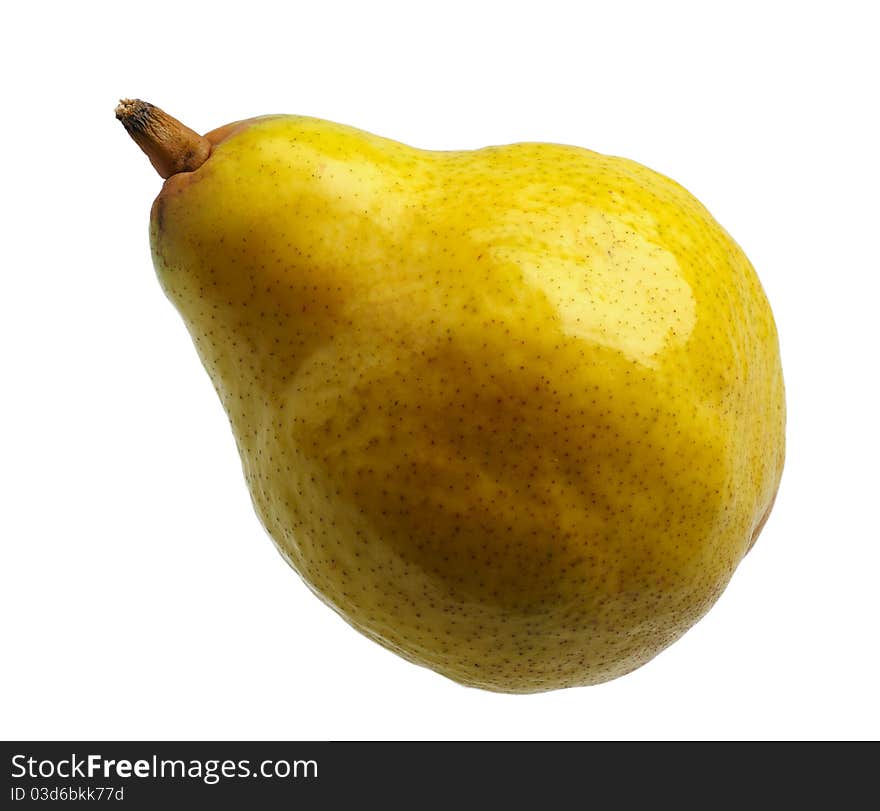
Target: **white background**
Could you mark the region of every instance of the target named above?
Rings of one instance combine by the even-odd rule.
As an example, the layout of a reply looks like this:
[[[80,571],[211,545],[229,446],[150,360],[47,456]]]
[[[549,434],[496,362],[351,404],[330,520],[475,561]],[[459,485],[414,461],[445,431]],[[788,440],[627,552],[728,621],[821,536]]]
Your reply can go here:
[[[2,422],[2,507],[0,737],[29,739],[694,738],[876,738],[880,733],[878,706],[878,457],[878,207],[877,42],[867,3],[479,3],[249,3],[27,4],[5,13],[2,49]],[[698,196],[743,246],[757,268],[778,319],[788,394],[788,461],[777,506],[759,543],[711,613],[670,650],[633,674],[603,686],[529,696],[499,695],[467,689],[397,658],[354,632],[309,592],[278,555],[253,514],[227,421],[180,319],[155,282],[147,244],[148,210],[161,181],[112,116],[120,95],[149,99],[201,131],[258,113],[293,112],[337,120],[426,148],[468,148],[520,140],[561,141],[633,158],[677,179]]]

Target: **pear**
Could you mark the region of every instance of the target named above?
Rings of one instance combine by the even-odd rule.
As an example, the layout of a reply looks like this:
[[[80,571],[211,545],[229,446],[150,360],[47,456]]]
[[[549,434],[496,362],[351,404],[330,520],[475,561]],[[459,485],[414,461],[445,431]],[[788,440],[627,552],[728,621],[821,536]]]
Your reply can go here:
[[[360,632],[400,655],[466,685],[502,692],[527,693],[603,682],[633,671],[676,640],[712,607],[765,524],[783,468],[785,405],[776,327],[765,294],[744,252],[695,198],[675,182],[630,160],[557,144],[523,143],[469,151],[423,151],[343,125],[301,116],[273,116],[237,122],[201,137],[149,103],[124,100],[116,114],[167,180],[152,207],[150,237],[155,268],[165,293],[179,310],[230,420],[257,515],[283,556],[312,590]]]

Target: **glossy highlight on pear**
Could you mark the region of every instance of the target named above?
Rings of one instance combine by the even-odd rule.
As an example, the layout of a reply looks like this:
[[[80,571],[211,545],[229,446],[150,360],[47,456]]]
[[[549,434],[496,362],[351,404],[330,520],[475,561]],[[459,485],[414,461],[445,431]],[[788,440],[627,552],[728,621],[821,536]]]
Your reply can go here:
[[[399,655],[468,686],[523,694],[608,681],[645,664],[688,630],[715,603],[766,522],[778,488],[784,461],[785,400],[776,329],[768,302],[747,256],[703,206],[679,184],[632,161],[562,144],[522,143],[470,151],[428,152],[330,121],[284,114],[236,122],[200,137],[163,113],[149,113],[162,127],[126,127],[167,179],[153,206],[149,235],[159,283],[180,313],[230,420],[256,513],[280,552],[312,590],[356,629]]]

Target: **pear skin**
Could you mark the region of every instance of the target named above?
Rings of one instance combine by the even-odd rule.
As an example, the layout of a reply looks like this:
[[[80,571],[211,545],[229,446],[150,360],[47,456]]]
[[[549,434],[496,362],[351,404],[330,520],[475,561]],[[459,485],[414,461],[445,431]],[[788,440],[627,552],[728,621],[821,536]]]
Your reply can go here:
[[[471,151],[424,151],[342,125],[300,116],[273,116],[231,124],[210,134],[150,144],[172,166],[182,150],[198,149],[186,170],[170,174],[153,206],[149,234],[159,282],[182,316],[229,417],[256,512],[281,553],[313,591],[355,628],[397,654],[464,684],[495,691],[525,693],[606,682],[648,662],[698,621],[717,600],[768,517],[784,465],[785,400],[776,328],[765,294],[744,252],[696,199],[677,183],[634,162],[567,145],[523,143]]]

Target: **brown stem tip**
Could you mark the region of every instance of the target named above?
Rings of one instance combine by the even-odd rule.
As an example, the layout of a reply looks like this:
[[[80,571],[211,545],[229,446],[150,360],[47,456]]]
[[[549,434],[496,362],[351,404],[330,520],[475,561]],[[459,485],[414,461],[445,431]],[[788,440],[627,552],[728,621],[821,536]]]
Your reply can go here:
[[[211,150],[211,144],[207,139],[185,126],[179,121],[153,105],[137,99],[122,99],[114,112],[129,134],[147,156],[160,175],[165,179],[177,173],[196,171],[207,159]]]

